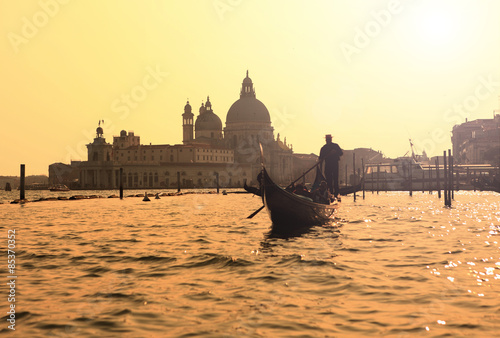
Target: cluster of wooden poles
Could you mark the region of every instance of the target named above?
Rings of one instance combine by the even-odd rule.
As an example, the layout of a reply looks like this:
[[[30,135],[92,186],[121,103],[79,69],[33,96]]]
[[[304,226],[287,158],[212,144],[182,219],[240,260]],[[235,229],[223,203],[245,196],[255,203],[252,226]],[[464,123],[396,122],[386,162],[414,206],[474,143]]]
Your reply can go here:
[[[25,200],[25,164],[21,164],[20,167],[20,200]],[[120,168],[119,181],[119,185],[120,199],[123,199],[123,189],[124,191],[123,182],[123,168]],[[177,191],[180,192],[181,190],[180,172],[177,172],[177,180],[178,184]],[[217,192],[218,194],[220,190],[219,179],[219,173],[215,173],[216,179]]]
[[[451,202],[454,198],[453,179],[454,174],[453,165],[453,158],[451,154],[451,149],[448,149],[448,156],[446,151],[443,152],[444,166],[444,182],[443,186],[444,204],[446,206],[451,207]],[[25,200],[25,164],[20,164],[20,200]],[[119,193],[120,199],[123,199],[123,168],[120,168],[119,181]],[[409,183],[409,193],[411,197],[413,192],[412,181],[411,166],[410,164]],[[437,185],[438,197],[441,198],[441,194],[439,170],[437,172]],[[353,177],[356,177],[356,166],[355,168],[356,158],[354,153],[353,156]],[[178,192],[181,192],[180,172],[177,172]],[[219,180],[219,174],[215,172],[217,188],[217,192],[218,194],[220,189]],[[362,187],[362,196],[365,200],[365,186],[363,182]],[[353,196],[354,201],[356,201],[357,194],[354,191]],[[439,167],[438,159],[436,159],[436,167]],[[364,172],[364,162],[362,158],[362,167]],[[360,177],[360,169],[357,170],[358,177]],[[347,169],[346,171],[346,183],[347,181]]]
[[[123,199],[123,188],[124,190],[123,183],[123,168],[120,168],[119,179],[119,185],[120,199]],[[181,182],[180,177],[181,173],[179,172],[177,172],[177,192],[180,192],[181,190]],[[216,188],[218,194],[220,191],[219,177],[219,173],[217,172],[215,173],[216,179]]]
[[[453,179],[454,175],[453,162],[453,157],[451,154],[451,149],[448,149],[448,151],[443,151],[443,162],[444,167],[443,171],[444,173],[443,184],[444,206],[451,207],[451,202],[454,198],[454,186]],[[438,198],[441,198],[441,192],[439,172],[439,161],[436,157],[436,175]],[[414,191],[412,184],[413,178],[411,170],[412,166],[410,164],[409,169],[409,195],[412,196]],[[361,177],[359,167],[357,170],[355,165],[356,161],[356,156],[357,155],[353,154],[353,177]],[[365,200],[365,186],[363,181],[362,188],[362,196]],[[356,201],[357,195],[355,191],[353,194],[353,200]],[[364,161],[362,158],[361,163],[364,174]],[[347,164],[346,166],[346,182],[348,181],[347,176],[348,175]],[[377,187],[377,194],[379,190]]]

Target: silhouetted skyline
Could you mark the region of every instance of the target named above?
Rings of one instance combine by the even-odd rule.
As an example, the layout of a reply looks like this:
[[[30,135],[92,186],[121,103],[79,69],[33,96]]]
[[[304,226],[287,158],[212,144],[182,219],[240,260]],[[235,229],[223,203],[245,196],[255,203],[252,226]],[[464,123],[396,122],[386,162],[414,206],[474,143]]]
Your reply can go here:
[[[450,135],[453,125],[468,120],[493,117],[493,109],[499,109],[500,79],[500,1],[369,1],[336,2],[332,1],[178,1],[130,2],[111,0],[104,3],[46,0],[25,2],[9,2],[1,5],[0,15],[5,37],[0,49],[2,57],[0,87],[2,94],[0,101],[4,139],[10,143],[1,149],[0,175],[18,175],[20,163],[26,163],[27,174],[47,174],[49,163],[86,159],[86,146],[94,136],[96,121],[104,119],[105,137],[110,139],[122,130],[134,130],[148,144],[180,143],[182,139],[181,116],[187,98],[195,108],[209,95],[214,112],[223,120],[238,93],[235,84],[241,81],[242,73],[249,69],[260,100],[266,104],[276,133],[284,134],[296,153],[317,153],[325,134],[332,134],[342,148],[370,147],[394,158],[408,152],[410,137],[419,153],[424,149],[430,157],[451,147]]]

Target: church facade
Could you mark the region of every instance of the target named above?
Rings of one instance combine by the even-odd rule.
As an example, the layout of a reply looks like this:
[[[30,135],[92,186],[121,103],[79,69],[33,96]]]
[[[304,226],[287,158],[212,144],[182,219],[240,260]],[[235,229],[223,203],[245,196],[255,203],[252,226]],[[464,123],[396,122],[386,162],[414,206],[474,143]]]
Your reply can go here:
[[[64,177],[58,174],[59,163],[49,166],[49,181],[53,184],[58,183],[71,184],[72,188],[89,189],[113,189],[119,187],[119,171],[123,168],[123,182],[125,188],[174,188],[179,185],[185,188],[202,188],[215,187],[218,179],[220,187],[242,187],[246,180],[249,184],[256,184],[256,178],[261,168],[260,143],[263,148],[265,165],[272,176],[279,183],[288,184],[293,178],[293,149],[275,136],[269,112],[265,105],[257,99],[248,71],[241,86],[240,97],[227,111],[225,128],[213,109],[209,97],[200,107],[196,117],[188,100],[184,108],[182,119],[183,138],[182,144],[170,145],[141,145],[139,136],[131,132],[121,131],[119,136],[114,136],[112,145],[104,137],[104,130],[99,126],[96,130],[96,136],[93,142],[87,145],[89,159],[78,163],[78,167],[74,169],[80,173],[77,182],[65,182]]]

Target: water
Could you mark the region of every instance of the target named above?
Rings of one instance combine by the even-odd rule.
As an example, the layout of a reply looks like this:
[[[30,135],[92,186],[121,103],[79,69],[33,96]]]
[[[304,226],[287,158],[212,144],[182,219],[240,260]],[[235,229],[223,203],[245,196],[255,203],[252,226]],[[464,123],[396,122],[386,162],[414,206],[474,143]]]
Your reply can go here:
[[[220,195],[196,194],[168,197],[145,203],[139,198],[39,202],[22,205],[0,204],[2,249],[6,247],[8,229],[16,229],[17,292],[16,297],[16,331],[8,333],[21,337],[37,336],[210,337],[248,337],[437,336],[497,336],[500,328],[500,253],[499,249],[500,217],[500,195],[493,193],[456,192],[452,209],[446,208],[436,195],[396,193],[367,194],[366,200],[345,198],[334,223],[316,228],[296,237],[284,238],[269,234],[270,222],[265,210],[249,221],[245,218],[262,204],[257,197],[239,194]],[[0,288],[0,305],[3,313],[8,312],[7,287],[3,281]],[[0,269],[2,279],[7,280],[6,248]],[[0,326],[2,333],[10,331],[4,314]],[[14,199],[4,193],[2,200]]]

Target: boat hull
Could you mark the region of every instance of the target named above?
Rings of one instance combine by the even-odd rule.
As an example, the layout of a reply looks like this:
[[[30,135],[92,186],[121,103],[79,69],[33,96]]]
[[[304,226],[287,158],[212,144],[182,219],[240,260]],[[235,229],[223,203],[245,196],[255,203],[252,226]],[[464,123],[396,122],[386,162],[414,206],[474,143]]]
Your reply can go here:
[[[315,203],[307,199],[289,192],[283,189],[274,183],[267,173],[263,168],[263,192],[262,196],[264,204],[273,224],[273,229],[282,230],[291,230],[303,227],[307,227],[324,224],[329,222],[333,219],[335,212],[339,205],[337,203],[328,205],[324,204]]]

